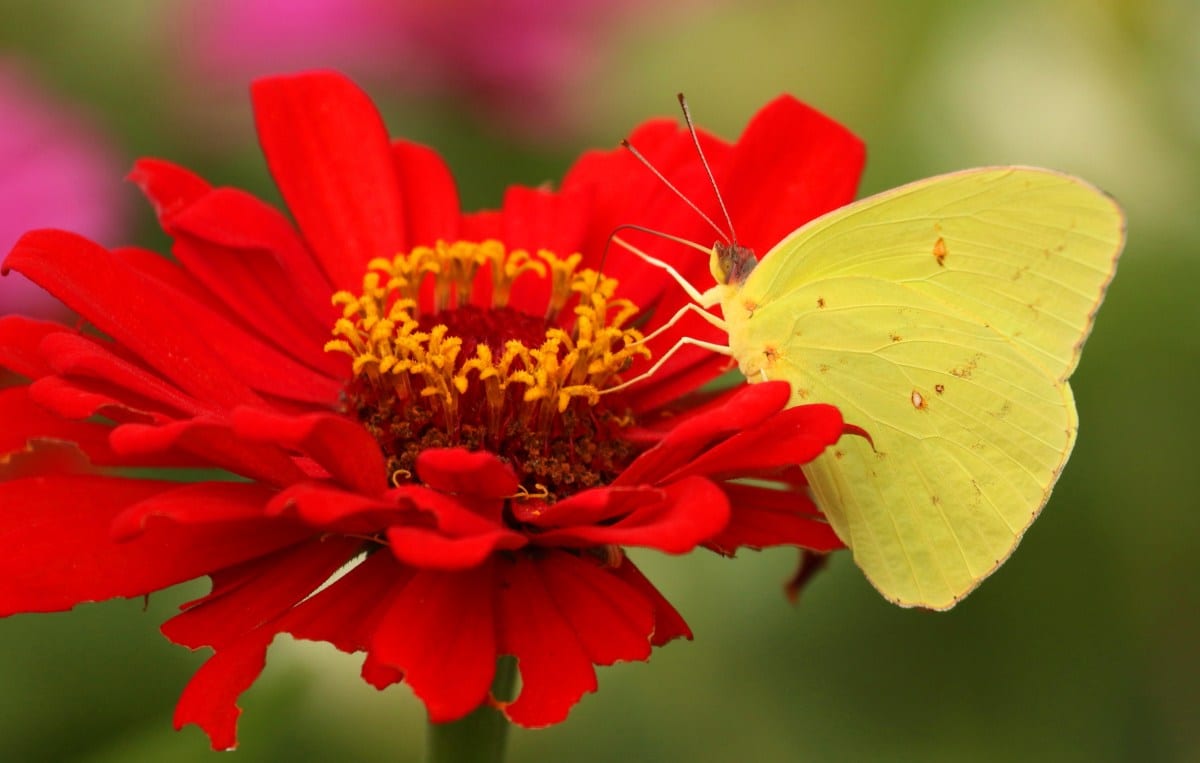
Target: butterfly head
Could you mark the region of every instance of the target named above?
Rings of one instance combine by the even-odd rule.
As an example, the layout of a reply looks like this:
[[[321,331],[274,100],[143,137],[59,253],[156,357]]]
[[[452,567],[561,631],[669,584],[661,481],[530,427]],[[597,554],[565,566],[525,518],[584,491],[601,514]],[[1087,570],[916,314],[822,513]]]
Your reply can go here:
[[[716,242],[713,247],[710,262],[710,270],[717,283],[732,286],[740,286],[747,278],[757,264],[757,259],[752,249],[733,243]]]

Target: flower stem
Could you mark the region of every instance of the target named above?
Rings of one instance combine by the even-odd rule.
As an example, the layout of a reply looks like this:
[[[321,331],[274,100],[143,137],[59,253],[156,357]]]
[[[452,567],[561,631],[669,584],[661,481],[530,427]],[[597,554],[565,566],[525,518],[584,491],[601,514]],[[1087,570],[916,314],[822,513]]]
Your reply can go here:
[[[506,743],[509,722],[502,713],[485,704],[460,720],[446,723],[430,723],[428,727],[427,744],[427,763],[502,763],[505,757]],[[517,674],[515,658],[504,656],[498,660],[492,691],[493,696],[501,700],[511,700]]]

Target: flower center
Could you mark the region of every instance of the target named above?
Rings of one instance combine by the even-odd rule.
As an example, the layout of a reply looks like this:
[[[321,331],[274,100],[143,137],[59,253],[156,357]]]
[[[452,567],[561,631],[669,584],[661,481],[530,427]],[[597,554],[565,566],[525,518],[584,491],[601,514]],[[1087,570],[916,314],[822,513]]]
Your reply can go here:
[[[369,263],[360,296],[341,290],[332,300],[344,310],[325,349],[350,355],[354,377],[346,387],[345,403],[381,445],[393,485],[413,479],[416,457],[427,447],[459,447],[490,450],[510,462],[528,493],[553,500],[613,479],[636,453],[633,445],[618,435],[633,419],[602,404],[600,391],[615,384],[637,356],[650,357],[638,330],[626,327],[639,308],[628,300],[612,298],[618,282],[588,269],[577,271],[580,254],[562,258],[548,251],[507,250],[500,241],[440,243]],[[540,318],[508,306],[516,280],[523,276],[549,281],[545,314]]]

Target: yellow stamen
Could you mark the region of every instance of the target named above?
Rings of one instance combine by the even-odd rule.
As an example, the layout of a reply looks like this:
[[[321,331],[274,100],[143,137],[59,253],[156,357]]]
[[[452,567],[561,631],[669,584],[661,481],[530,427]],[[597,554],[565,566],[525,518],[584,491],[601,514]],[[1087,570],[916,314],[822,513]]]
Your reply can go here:
[[[354,375],[403,402],[417,398],[437,407],[452,443],[457,434],[464,398],[474,394],[486,406],[488,427],[496,436],[506,420],[522,419],[526,424],[545,426],[577,401],[592,407],[600,401],[600,391],[615,384],[615,378],[638,357],[650,357],[639,331],[625,325],[639,310],[629,300],[613,298],[617,281],[591,270],[575,271],[582,258],[578,253],[562,258],[548,251],[537,251],[536,259],[524,250],[507,251],[501,242],[490,240],[479,243],[443,241],[386,259],[372,259],[359,296],[344,291],[334,294],[332,303],[344,309],[324,350],[351,356]],[[559,315],[574,294],[577,298],[572,331],[550,325],[540,345],[531,347],[517,339],[507,339],[501,348],[473,336],[474,354],[463,354],[464,337],[452,335],[446,322],[423,328],[418,305],[422,283],[430,276],[434,281],[434,316],[469,305],[477,274],[482,265],[491,268],[492,310],[506,308],[516,279],[527,273],[551,277],[547,324]]]

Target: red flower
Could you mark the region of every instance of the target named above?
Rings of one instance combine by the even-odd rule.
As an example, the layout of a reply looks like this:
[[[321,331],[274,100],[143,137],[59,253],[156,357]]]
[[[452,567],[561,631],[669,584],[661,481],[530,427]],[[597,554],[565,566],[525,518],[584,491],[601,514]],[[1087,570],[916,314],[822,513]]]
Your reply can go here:
[[[595,682],[594,666],[648,657],[652,647],[691,633],[680,616],[620,551],[628,545],[682,554],[702,543],[723,552],[783,543],[824,550],[840,545],[794,478],[796,470],[843,433],[840,414],[826,405],[783,409],[787,385],[768,382],[703,397],[687,394],[725,369],[724,358],[685,352],[652,379],[611,396],[602,392],[646,367],[649,353],[639,342],[687,299],[665,274],[614,249],[597,272],[609,232],[620,223],[640,223],[696,240],[712,234],[624,151],[588,153],[571,169],[558,192],[512,187],[499,211],[463,215],[448,169],[430,149],[404,141],[391,142],[367,97],[341,76],[323,73],[259,82],[252,93],[261,145],[296,224],[241,190],[218,188],[166,161],[142,160],[132,172],[173,240],[174,261],[137,248],[107,250],[76,235],[49,230],[27,233],[3,262],[51,291],[92,325],[84,330],[12,316],[0,320],[0,365],[29,381],[0,391],[1,614],[68,609],[79,602],[138,596],[199,576],[211,576],[213,590],[163,626],[171,641],[215,650],[182,694],[175,724],[199,723],[219,749],[235,745],[236,697],[257,678],[274,635],[284,633],[366,653],[362,676],[377,688],[405,680],[438,722],[459,718],[487,700],[498,654],[517,657],[523,689],[502,711],[526,727],[557,723]],[[799,223],[851,199],[862,160],[861,144],[844,129],[788,97],[760,111],[736,144],[702,138],[743,239],[762,250]],[[639,127],[631,140],[683,189],[701,199],[709,192],[686,134],[669,121]],[[685,322],[650,344],[658,354],[683,333],[719,341],[704,321]],[[224,478],[182,483],[166,466],[224,470]],[[708,263],[686,252],[679,269],[702,284]],[[650,241],[652,254],[678,260],[676,245]],[[778,480],[782,491],[734,480],[766,476]]]

